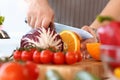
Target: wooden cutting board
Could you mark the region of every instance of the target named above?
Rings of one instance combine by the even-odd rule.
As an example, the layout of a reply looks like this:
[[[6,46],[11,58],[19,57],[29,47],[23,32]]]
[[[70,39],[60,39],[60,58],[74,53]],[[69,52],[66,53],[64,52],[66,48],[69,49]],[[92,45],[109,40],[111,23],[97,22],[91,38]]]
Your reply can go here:
[[[47,70],[52,69],[57,70],[65,80],[73,80],[75,74],[80,71],[83,70],[85,70],[101,78],[103,78],[104,74],[104,70],[102,62],[98,61],[90,60],[84,60],[80,62],[72,65],[52,65],[54,64],[48,65],[41,65],[43,64],[39,65],[40,73],[40,78],[39,76],[40,80],[45,80],[45,75]]]

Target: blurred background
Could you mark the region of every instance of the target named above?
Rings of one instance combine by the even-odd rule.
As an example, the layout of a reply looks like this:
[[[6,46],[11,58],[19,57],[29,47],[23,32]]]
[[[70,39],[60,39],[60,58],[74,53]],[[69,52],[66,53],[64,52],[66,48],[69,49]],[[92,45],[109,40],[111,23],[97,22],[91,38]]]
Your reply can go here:
[[[93,22],[97,15],[99,15],[99,14],[106,5],[107,4],[109,0],[48,0],[55,12],[55,21],[60,23],[65,24],[70,26],[79,27],[79,28],[85,25],[89,25]]]
[[[30,27],[26,24],[25,24],[24,20],[25,21],[26,16],[26,12],[27,6],[24,1],[25,0],[0,0],[0,15],[6,16],[5,17],[5,21],[3,25],[3,29],[8,32],[8,34],[12,35],[14,32],[15,34],[13,35],[18,35],[17,34],[21,35],[26,32],[29,31]]]

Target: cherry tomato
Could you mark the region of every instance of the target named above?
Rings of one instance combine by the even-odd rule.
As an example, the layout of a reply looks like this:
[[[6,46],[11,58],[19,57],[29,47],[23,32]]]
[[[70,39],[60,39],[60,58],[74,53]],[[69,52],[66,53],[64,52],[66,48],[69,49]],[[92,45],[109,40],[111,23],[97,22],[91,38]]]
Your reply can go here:
[[[75,53],[77,60],[77,62],[80,62],[82,59],[81,53],[82,52],[78,51],[73,52]]]
[[[27,69],[29,76],[29,80],[37,80],[39,75],[39,70],[37,66],[38,65],[32,62],[28,61],[27,61],[25,65],[23,66]]]
[[[42,52],[41,50],[40,58],[41,62],[45,64],[51,63],[53,60],[53,52],[49,50],[43,50]]]
[[[27,70],[20,64],[16,62],[7,62],[9,63],[5,63],[1,66],[0,71],[0,80],[30,80],[28,78],[29,76]]]
[[[21,60],[21,56],[22,52],[21,50],[15,50],[13,53],[13,58],[16,60]]]
[[[23,61],[32,61],[33,59],[33,53],[29,50],[25,50],[24,52],[23,50],[21,57]]]
[[[33,47],[33,48],[30,49],[30,52],[33,53],[37,50],[37,49]]]
[[[41,55],[40,51],[36,50],[33,54],[33,61],[36,63],[40,63],[41,62],[40,59],[40,53]]]
[[[77,62],[77,58],[74,52],[67,52],[65,56],[66,62],[68,64],[73,64]]]
[[[54,53],[54,55],[53,60],[55,64],[64,64],[65,60],[65,56],[64,53],[60,52],[58,52]]]

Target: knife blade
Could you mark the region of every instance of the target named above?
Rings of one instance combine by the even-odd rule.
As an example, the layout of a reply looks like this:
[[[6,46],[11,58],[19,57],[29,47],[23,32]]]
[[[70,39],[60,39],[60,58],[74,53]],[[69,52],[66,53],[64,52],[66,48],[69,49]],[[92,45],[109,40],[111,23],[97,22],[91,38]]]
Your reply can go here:
[[[55,23],[55,26],[56,32],[60,33],[61,31],[65,30],[69,30],[75,32],[81,37],[83,38],[81,39],[86,39],[94,37],[90,34],[90,33],[82,29],[77,28],[70,26],[58,23]]]

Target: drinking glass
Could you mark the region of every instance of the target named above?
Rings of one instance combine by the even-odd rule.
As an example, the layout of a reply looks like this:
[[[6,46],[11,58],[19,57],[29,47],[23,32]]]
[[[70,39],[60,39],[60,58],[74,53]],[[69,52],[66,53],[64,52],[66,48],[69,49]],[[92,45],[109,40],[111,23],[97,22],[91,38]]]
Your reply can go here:
[[[106,69],[109,70],[110,74],[116,78],[116,80],[120,80],[120,46],[108,45],[101,45],[101,49],[100,47],[101,51],[101,58],[104,64],[104,67],[108,68]]]

